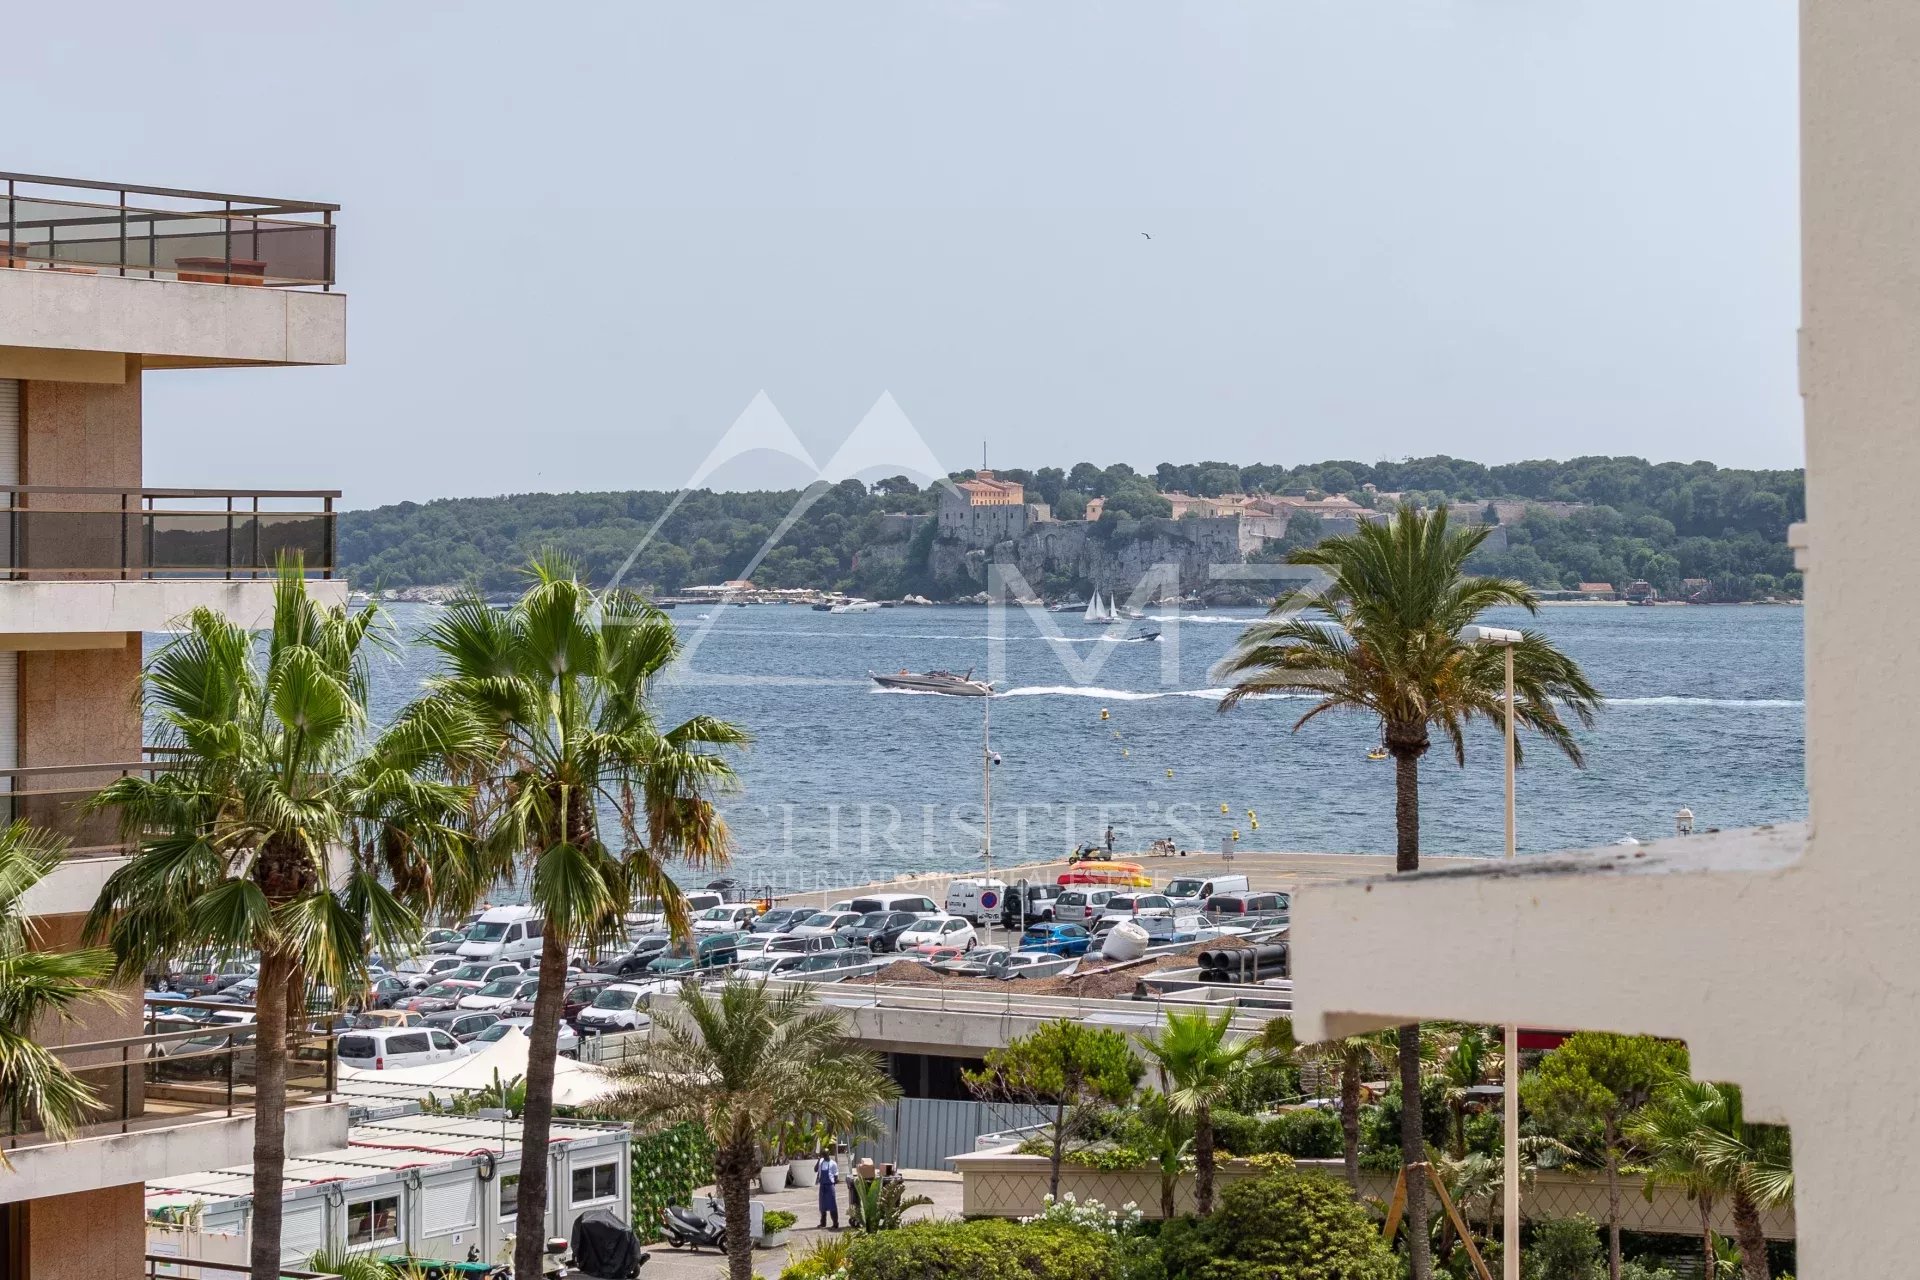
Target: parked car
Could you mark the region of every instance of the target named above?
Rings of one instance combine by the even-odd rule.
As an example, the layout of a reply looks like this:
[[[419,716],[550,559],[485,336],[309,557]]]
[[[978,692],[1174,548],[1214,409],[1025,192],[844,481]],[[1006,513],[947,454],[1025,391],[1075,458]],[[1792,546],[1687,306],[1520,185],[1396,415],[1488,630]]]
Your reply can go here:
[[[591,1003],[581,1011],[576,1020],[582,1034],[595,1034],[614,1031],[646,1029],[650,1025],[650,1019],[644,1009],[650,995],[636,984],[616,983],[602,988]]]
[[[466,962],[456,955],[440,954],[401,959],[390,972],[407,982],[411,988],[417,991],[434,984],[443,976],[461,968]]]
[[[1069,888],[1060,893],[1054,901],[1054,920],[1088,925],[1098,917],[1100,908],[1108,901],[1123,891],[1116,889],[1095,889]]]
[[[422,937],[422,946],[429,954],[453,954],[466,939],[466,935],[462,931],[448,928],[434,928],[426,931]]]
[[[803,966],[812,956],[795,952],[771,952],[742,962],[729,975],[730,979],[764,984],[770,980],[791,980],[797,977]],[[826,951],[815,954],[831,954]]]
[[[351,1026],[346,1030],[366,1030],[384,1027],[416,1027],[426,1025],[426,1015],[413,1011],[390,1009],[379,1009],[361,1012],[353,1017]]]
[[[626,949],[603,960],[593,966],[590,971],[613,975],[625,975],[642,972],[651,960],[658,957],[671,941],[670,936],[664,932],[646,934],[634,939]]]
[[[816,912],[786,931],[789,935],[801,937],[830,935],[859,922],[862,915],[843,909]]]
[[[1072,964],[1072,959],[1062,954],[1023,950],[997,955],[982,968],[983,976],[1003,980],[1013,980],[1049,976],[1060,972]],[[1062,926],[1070,928],[1078,926]]]
[[[517,1029],[523,1034],[531,1035],[532,1021],[531,1017],[514,1017],[499,1019],[466,1042],[464,1047],[469,1054],[477,1053],[503,1038],[511,1031]],[[558,1028],[557,1051],[561,1057],[577,1058],[579,1053],[579,1037],[574,1030],[563,1022]]]
[[[906,951],[927,948],[954,947],[964,951],[971,951],[978,941],[972,925],[964,919],[948,916],[921,917],[914,926],[898,935],[895,944],[897,950]]]
[[[1209,916],[1258,915],[1284,915],[1290,912],[1290,896],[1284,893],[1272,892],[1262,892],[1225,895],[1209,898],[1205,910]]]
[[[498,1013],[504,1006],[516,1000],[533,1000],[540,978],[523,974],[503,976],[485,985],[470,995],[462,997],[458,1003],[460,1009]]]
[[[475,1011],[456,1008],[427,1015],[426,1025],[447,1032],[458,1042],[465,1044],[482,1032],[499,1021],[498,1015],[489,1011]]]
[[[867,969],[873,960],[873,953],[864,945],[814,953],[801,957],[801,963],[795,975],[797,980],[807,982],[835,982]]]
[[[227,989],[245,978],[258,974],[258,962],[243,960],[230,960],[222,963],[203,963],[184,970],[174,984],[182,994],[197,997],[211,996]]]
[[[617,980],[610,974],[584,974],[572,976],[563,995],[562,1020],[569,1023],[586,1007],[590,1004],[599,991]],[[517,1000],[505,1006],[502,1011],[505,1018],[531,1018],[533,1001]]]
[[[703,934],[737,932],[751,927],[752,920],[760,913],[755,904],[735,903],[711,907],[698,914],[692,921],[693,932]]]
[[[537,958],[543,947],[543,919],[533,907],[522,905],[490,908],[468,930],[457,950],[458,955],[475,960],[529,960]]]
[[[451,1059],[462,1053],[459,1044],[447,1031],[437,1028],[381,1028],[354,1032],[341,1036],[337,1042],[337,1056],[341,1064],[359,1069],[382,1070],[424,1065]]]
[[[734,946],[737,960],[742,962],[765,953],[777,935],[742,932],[734,934]]]
[[[1164,892],[1178,910],[1198,910],[1212,898],[1247,893],[1250,887],[1245,874],[1223,874],[1211,876],[1181,876],[1170,880]]]
[[[816,934],[801,936],[785,934],[775,936],[762,948],[762,954],[785,953],[809,954],[818,951],[834,950],[844,945],[846,940],[837,934]]]
[[[1171,917],[1174,912],[1173,905],[1166,895],[1152,893],[1122,893],[1109,898],[1097,908],[1099,918],[1123,919],[1141,917]]]
[[[776,907],[760,914],[754,919],[750,927],[752,932],[766,934],[775,934],[783,932],[789,926],[800,922],[814,913],[812,908],[802,907]]]
[[[480,989],[482,985],[479,981],[449,979],[436,984],[397,1003],[396,1007],[425,1014],[455,1008],[459,999]]]
[[[365,1006],[372,1009],[386,1009],[413,993],[412,985],[403,977],[394,973],[387,973],[373,979],[369,984],[364,1002]]]
[[[1092,944],[1092,936],[1084,926],[1068,923],[1042,923],[1029,926],[1022,935],[1018,950],[1023,952],[1044,953],[1063,956],[1083,956]]]
[[[1029,923],[1054,919],[1054,902],[1064,890],[1056,884],[1014,885],[1008,889],[1001,916],[1002,925],[1010,929],[1022,929]]]
[[[484,985],[503,977],[524,975],[527,971],[520,963],[509,961],[471,962],[463,965],[444,976],[443,980],[460,981],[469,981]]]
[[[843,935],[850,944],[869,947],[872,951],[883,952],[895,950],[895,944],[898,937],[926,917],[913,912],[892,910],[877,910],[862,916],[859,923],[845,930]]]
[[[879,893],[849,900],[844,909],[864,914],[876,911],[906,912],[918,915],[935,915],[941,913],[939,905],[925,895],[905,893]]]
[[[683,944],[677,944],[648,964],[646,973],[653,976],[684,974],[696,971],[730,966],[736,962],[737,956],[734,946],[736,933],[702,935],[691,948]]]

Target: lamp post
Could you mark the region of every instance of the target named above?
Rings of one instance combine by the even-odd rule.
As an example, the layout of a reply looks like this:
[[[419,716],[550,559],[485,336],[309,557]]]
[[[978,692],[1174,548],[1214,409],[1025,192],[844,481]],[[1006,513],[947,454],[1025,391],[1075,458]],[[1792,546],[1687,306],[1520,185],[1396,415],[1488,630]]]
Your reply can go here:
[[[1509,1023],[1503,1030],[1503,1242],[1502,1256],[1504,1280],[1520,1280],[1520,1238],[1518,1126],[1519,1122],[1517,1088],[1519,1061],[1516,1024]],[[1512,861],[1516,852],[1515,778],[1515,702],[1513,646],[1524,638],[1521,632],[1509,629],[1472,626],[1463,628],[1460,637],[1470,643],[1500,646],[1504,652],[1504,696],[1505,858]]]

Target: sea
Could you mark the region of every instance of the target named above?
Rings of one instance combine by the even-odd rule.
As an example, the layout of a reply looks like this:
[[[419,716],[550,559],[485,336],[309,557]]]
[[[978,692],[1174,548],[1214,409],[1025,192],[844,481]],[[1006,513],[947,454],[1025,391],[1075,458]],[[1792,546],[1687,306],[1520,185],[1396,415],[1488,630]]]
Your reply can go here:
[[[1114,829],[1116,849],[1135,853],[1165,837],[1183,848],[1388,853],[1394,848],[1393,765],[1367,759],[1379,730],[1366,716],[1335,713],[1298,723],[1314,702],[1293,696],[1255,699],[1222,713],[1219,666],[1257,609],[1160,610],[1110,628],[1087,625],[1078,615],[966,606],[906,606],[841,616],[781,605],[682,607],[671,613],[686,652],[657,692],[661,720],[713,715],[747,728],[754,742],[734,757],[740,786],[721,800],[735,848],[730,873],[746,884],[788,891],[853,884],[918,871],[979,871],[985,859],[987,759],[991,758],[991,857],[996,866],[1053,859]],[[1572,607],[1489,612],[1486,625],[1536,628],[1582,664],[1607,701],[1594,726],[1578,731],[1585,767],[1524,736],[1517,788],[1518,848],[1523,855],[1668,836],[1683,805],[1703,831],[1804,818],[1802,610],[1789,606]],[[1464,764],[1439,740],[1420,767],[1422,850],[1436,854],[1499,856],[1504,838],[1499,734],[1483,724],[1469,737]],[[371,712],[382,722],[418,693],[433,659],[414,639],[438,612],[433,605],[389,605],[401,645],[375,665]],[[992,699],[880,691],[868,674],[938,668],[994,680]],[[711,873],[685,868],[679,879],[702,883]]]

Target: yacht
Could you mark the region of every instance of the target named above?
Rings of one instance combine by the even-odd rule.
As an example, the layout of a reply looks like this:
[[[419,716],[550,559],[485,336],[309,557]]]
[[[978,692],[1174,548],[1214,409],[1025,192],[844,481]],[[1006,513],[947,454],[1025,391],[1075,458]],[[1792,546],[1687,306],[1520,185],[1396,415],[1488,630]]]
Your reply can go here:
[[[883,607],[881,603],[877,601],[860,599],[833,605],[828,611],[833,614],[842,614],[863,613],[877,611]]]
[[[904,669],[894,675],[884,675],[869,670],[869,675],[882,689],[943,694],[958,696],[989,696],[993,691],[991,682],[974,679],[971,667],[964,675],[937,669],[922,673],[913,673]]]

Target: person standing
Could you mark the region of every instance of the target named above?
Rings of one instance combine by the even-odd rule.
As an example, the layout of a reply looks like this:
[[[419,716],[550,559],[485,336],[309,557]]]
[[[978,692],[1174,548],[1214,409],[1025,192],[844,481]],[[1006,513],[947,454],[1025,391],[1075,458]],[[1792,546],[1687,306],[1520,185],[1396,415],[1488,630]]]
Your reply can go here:
[[[1113,853],[1115,845],[1115,832],[1113,826],[1109,825],[1105,828],[1104,839],[1106,851],[1110,855]]]
[[[823,1151],[815,1167],[818,1191],[819,1229],[826,1229],[831,1218],[832,1230],[840,1230],[838,1197],[836,1187],[840,1177],[840,1171],[831,1151]]]

